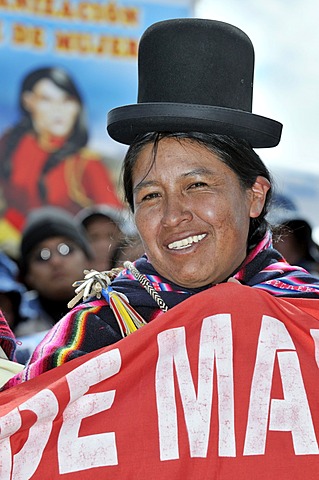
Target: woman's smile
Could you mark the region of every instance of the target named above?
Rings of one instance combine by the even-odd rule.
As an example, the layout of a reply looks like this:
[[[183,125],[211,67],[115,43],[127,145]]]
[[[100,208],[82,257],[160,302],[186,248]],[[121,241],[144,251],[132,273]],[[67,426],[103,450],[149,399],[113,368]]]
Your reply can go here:
[[[198,235],[189,236],[186,238],[184,238],[180,240],[177,240],[171,243],[167,246],[169,250],[176,250],[187,249],[191,247],[192,245],[196,244],[202,240],[206,237],[206,234],[200,234]]]

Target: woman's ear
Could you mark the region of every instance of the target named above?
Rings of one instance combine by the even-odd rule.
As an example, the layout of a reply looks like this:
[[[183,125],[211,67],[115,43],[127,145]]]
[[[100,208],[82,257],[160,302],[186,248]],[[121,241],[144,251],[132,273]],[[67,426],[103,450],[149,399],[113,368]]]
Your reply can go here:
[[[270,182],[266,178],[262,176],[257,176],[256,180],[251,189],[252,193],[252,199],[250,209],[250,218],[257,218],[261,213],[263,209],[266,199],[267,192],[270,188]]]

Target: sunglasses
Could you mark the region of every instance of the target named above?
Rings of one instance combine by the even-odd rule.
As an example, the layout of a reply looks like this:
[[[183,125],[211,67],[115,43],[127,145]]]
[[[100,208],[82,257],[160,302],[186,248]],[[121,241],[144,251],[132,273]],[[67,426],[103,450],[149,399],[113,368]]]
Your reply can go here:
[[[62,243],[58,244],[55,249],[51,249],[47,247],[43,247],[38,251],[33,254],[30,259],[33,261],[41,263],[44,262],[48,261],[52,258],[55,253],[63,257],[65,257],[72,254],[77,248],[73,245],[62,242]]]

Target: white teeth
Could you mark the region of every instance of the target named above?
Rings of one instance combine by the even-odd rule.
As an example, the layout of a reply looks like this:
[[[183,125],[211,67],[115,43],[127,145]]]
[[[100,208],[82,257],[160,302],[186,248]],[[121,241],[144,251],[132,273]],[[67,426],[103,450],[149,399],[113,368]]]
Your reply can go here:
[[[170,249],[183,249],[187,248],[193,244],[193,243],[197,243],[207,236],[205,235],[207,234],[201,234],[199,235],[191,236],[187,238],[177,241],[174,242],[169,244],[168,247]]]

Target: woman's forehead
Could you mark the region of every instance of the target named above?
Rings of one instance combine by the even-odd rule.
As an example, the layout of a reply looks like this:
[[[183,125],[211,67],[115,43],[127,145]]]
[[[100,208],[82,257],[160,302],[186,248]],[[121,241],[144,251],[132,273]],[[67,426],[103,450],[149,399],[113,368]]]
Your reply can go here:
[[[33,92],[34,92],[39,95],[44,95],[48,97],[53,99],[58,98],[64,98],[68,96],[69,94],[66,90],[59,86],[52,80],[48,78],[44,78],[37,81],[33,88]]]
[[[166,174],[179,172],[181,176],[193,174],[202,175],[208,174],[217,175],[231,170],[217,155],[202,144],[185,139],[181,140],[170,138],[166,138],[159,141],[155,151],[153,144],[147,144],[139,154],[133,169],[133,174],[134,180],[141,176],[148,177],[153,177],[165,171]]]
[[[61,243],[75,243],[69,237],[63,236],[51,236],[53,237],[48,237],[48,238],[41,241],[33,247],[35,248],[33,249],[37,249],[45,247],[54,247],[60,244]]]

